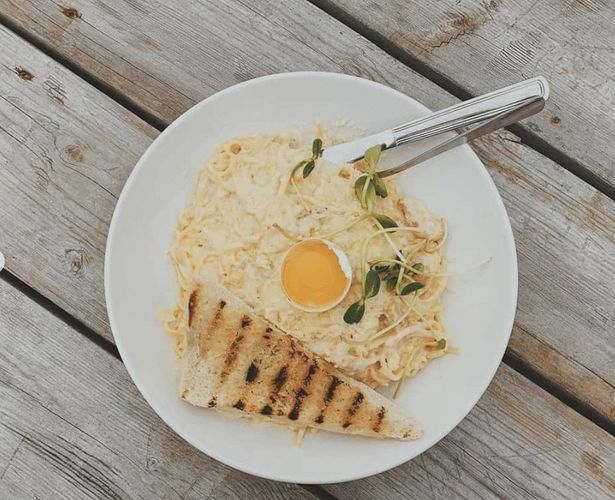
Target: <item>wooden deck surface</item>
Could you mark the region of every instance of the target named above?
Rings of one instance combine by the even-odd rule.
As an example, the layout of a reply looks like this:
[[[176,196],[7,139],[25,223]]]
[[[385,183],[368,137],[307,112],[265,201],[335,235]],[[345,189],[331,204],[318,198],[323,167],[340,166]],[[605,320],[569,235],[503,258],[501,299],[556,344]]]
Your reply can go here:
[[[3,403],[0,415],[0,496],[20,497],[203,498],[418,498],[535,497],[607,498],[615,496],[615,161],[613,105],[615,92],[610,76],[615,58],[606,41],[615,39],[615,14],[609,2],[472,2],[349,1],[225,2],[120,0],[69,2],[0,0],[0,227],[0,250],[6,256],[6,269],[0,273],[0,387]],[[105,240],[111,215],[123,184],[140,155],[165,126],[193,104],[223,88],[259,75],[294,70],[318,70],[350,73],[385,83],[436,109],[537,73],[548,77],[554,94],[544,112],[509,131],[497,132],[473,144],[499,188],[513,225],[519,261],[519,307],[506,358],[489,390],[462,424],[438,445],[415,460],[386,473],[353,483],[310,487],[274,483],[233,471],[189,447],[163,424],[137,393],[117,356],[106,315],[102,275]]]

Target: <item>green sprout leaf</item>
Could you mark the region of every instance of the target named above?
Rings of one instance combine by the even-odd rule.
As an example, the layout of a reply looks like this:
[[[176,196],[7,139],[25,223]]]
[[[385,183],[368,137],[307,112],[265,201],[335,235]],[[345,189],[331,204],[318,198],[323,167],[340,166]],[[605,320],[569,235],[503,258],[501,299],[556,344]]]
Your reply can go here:
[[[362,175],[356,180],[355,185],[355,193],[363,209],[367,209],[372,206],[375,198],[375,188],[368,175]],[[368,182],[367,188],[365,187]]]
[[[308,160],[304,160],[298,163],[293,169],[290,176],[292,181],[296,172],[303,166],[302,174],[304,178],[308,177],[314,169],[316,165],[316,160],[323,154],[322,141],[319,137],[313,140],[312,149],[312,157]]]
[[[374,174],[376,166],[380,158],[382,146],[380,145],[376,145],[366,150],[364,158],[369,167],[370,174]]]
[[[313,142],[312,147],[313,161],[321,156],[322,156],[323,150],[322,145],[322,141],[320,138],[316,138]]]
[[[437,341],[436,348],[439,349],[445,349],[446,347],[446,339],[442,338]]]
[[[389,279],[394,280],[393,284],[396,284],[398,276],[400,269],[400,265],[398,259],[397,261],[397,256],[393,256],[391,260],[393,260],[396,262],[389,266],[389,269],[384,278],[387,282],[387,288],[390,292],[392,290],[396,287],[392,285],[389,289],[389,282],[388,284]]]
[[[380,274],[384,273],[388,271],[390,266],[386,264],[381,264],[379,265],[374,263],[370,263],[370,269],[374,271],[379,274]]]
[[[404,287],[401,291],[400,295],[404,296],[409,294],[415,292],[424,287],[423,283],[413,282],[404,286]]]
[[[386,282],[386,287],[389,292],[391,292],[395,289],[397,282],[397,277],[393,276],[393,277],[388,278]]]
[[[365,207],[368,212],[370,212],[373,210],[373,206],[376,198],[376,195],[374,183],[370,180],[365,195]]]
[[[391,218],[385,215],[381,214],[373,214],[373,216],[382,226],[382,227],[386,229],[391,228],[398,227],[398,224]]]
[[[368,180],[368,176],[366,175],[360,175],[355,182],[355,186],[354,186],[357,199],[358,199],[362,206],[364,205],[363,196],[363,192],[365,184]]]
[[[380,289],[380,279],[378,274],[375,270],[371,270],[367,272],[365,277],[363,294],[364,298],[369,298],[373,297],[377,295]]]
[[[358,323],[362,318],[364,314],[365,310],[365,305],[363,299],[350,305],[344,315],[343,319],[347,324],[351,324]]]
[[[375,186],[376,194],[382,198],[386,198],[388,196],[388,192],[386,186],[384,182],[377,173],[374,173],[372,177]]]
[[[315,168],[315,164],[314,160],[309,160],[305,165],[303,169],[303,178],[305,178],[310,175],[310,174],[313,170]]]
[[[424,265],[421,263],[416,263],[411,266],[412,269],[408,270],[407,275],[413,277],[421,273],[424,269]]]

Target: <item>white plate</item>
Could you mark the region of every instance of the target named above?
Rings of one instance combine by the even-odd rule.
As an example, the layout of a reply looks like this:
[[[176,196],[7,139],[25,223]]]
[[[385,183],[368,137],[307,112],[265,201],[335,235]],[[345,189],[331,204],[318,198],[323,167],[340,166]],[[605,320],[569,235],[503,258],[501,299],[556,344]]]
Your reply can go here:
[[[105,287],[108,312],[114,338],[127,369],[141,393],[163,420],[187,441],[210,456],[240,470],[267,478],[298,483],[327,483],[357,479],[390,469],[420,454],[438,442],[464,418],[488,386],[502,358],[512,328],[517,295],[517,266],[512,231],[503,203],[486,169],[468,146],[458,148],[404,173],[398,180],[407,195],[422,199],[429,209],[444,216],[449,221],[450,237],[447,247],[450,272],[468,271],[450,279],[449,291],[445,294],[445,319],[452,342],[462,353],[438,359],[405,386],[398,403],[423,424],[425,432],[421,439],[410,442],[379,440],[326,433],[310,434],[302,446],[294,446],[292,435],[282,427],[260,425],[191,406],[179,400],[176,389],[175,364],[172,343],[154,317],[160,310],[175,303],[177,284],[164,254],[170,245],[178,214],[192,195],[198,170],[220,142],[239,133],[277,131],[297,124],[334,123],[345,117],[369,134],[429,112],[426,108],[408,96],[371,81],[340,74],[301,72],[262,77],[228,88],[199,103],[175,121],[149,147],[129,177],[116,207],[109,233],[105,264]],[[475,265],[490,257],[492,261],[476,269]]]

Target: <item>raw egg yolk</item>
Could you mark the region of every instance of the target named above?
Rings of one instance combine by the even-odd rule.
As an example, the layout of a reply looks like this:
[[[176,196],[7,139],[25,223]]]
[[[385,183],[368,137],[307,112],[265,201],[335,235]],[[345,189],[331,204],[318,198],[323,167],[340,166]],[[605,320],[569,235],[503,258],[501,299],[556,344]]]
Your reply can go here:
[[[319,240],[307,240],[296,245],[290,249],[282,265],[282,281],[283,287],[289,299],[298,306],[316,310],[335,305],[346,293],[350,279],[344,271],[340,262],[340,258],[332,248],[323,241]]]

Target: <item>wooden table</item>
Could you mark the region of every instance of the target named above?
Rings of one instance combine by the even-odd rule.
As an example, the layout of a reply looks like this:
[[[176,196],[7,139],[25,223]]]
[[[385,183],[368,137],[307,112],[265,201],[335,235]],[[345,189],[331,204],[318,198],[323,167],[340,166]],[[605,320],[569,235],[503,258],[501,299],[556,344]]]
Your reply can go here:
[[[602,0],[465,0],[449,1],[361,0],[213,1],[181,0],[0,0],[0,248],[7,260],[0,277],[0,498],[351,498],[615,498],[615,79],[615,3]],[[388,84],[436,109],[539,73],[549,78],[553,95],[544,112],[508,130],[495,133],[474,145],[499,188],[512,221],[519,259],[519,306],[510,345],[493,383],[468,417],[440,443],[416,459],[387,473],[346,484],[306,486],[265,481],[228,468],[190,447],[166,427],[140,396],[122,365],[109,328],[103,296],[103,255],[109,220],[125,179],[146,147],[181,112],[220,89],[259,75],[294,70],[323,70],[354,74]]]

